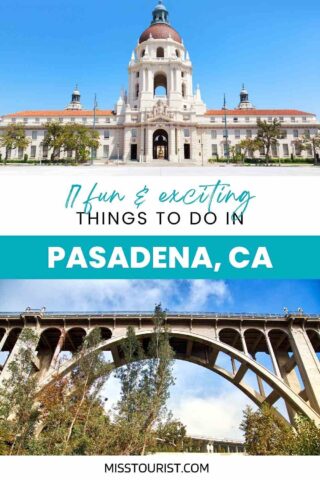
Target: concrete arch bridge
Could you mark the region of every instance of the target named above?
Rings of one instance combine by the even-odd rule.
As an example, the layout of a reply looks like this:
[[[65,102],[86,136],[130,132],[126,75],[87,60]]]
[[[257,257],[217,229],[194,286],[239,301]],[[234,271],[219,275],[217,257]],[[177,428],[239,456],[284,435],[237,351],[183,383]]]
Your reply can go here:
[[[177,359],[184,360],[201,366],[221,376],[237,387],[259,407],[265,404],[276,407],[278,402],[285,403],[289,421],[293,424],[296,413],[300,413],[315,421],[320,427],[320,364],[318,356],[320,349],[320,316],[303,314],[271,315],[166,313],[166,322],[170,330],[170,340]],[[77,362],[76,353],[84,338],[91,330],[97,327],[101,328],[103,341],[96,349],[111,352],[115,366],[119,367],[123,362],[122,354],[119,346],[125,337],[128,326],[132,325],[146,347],[153,329],[152,313],[129,312],[125,313],[48,313],[43,310],[28,309],[20,313],[0,313],[0,360],[2,364],[0,368],[0,384],[8,374],[8,367],[19,351],[21,344],[19,339],[23,328],[32,328],[40,339],[34,351],[34,371],[38,378],[40,388],[52,381],[57,371],[58,360],[62,352],[70,352],[69,358],[59,365],[59,373],[66,376]]]

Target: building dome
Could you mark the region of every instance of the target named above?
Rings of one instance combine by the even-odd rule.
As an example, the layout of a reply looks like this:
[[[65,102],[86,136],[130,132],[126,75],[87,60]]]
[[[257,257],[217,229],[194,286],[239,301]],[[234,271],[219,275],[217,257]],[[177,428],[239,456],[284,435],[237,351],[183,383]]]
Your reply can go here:
[[[179,34],[175,29],[171,27],[168,17],[169,13],[165,6],[163,4],[160,0],[152,13],[153,19],[149,28],[144,31],[140,37],[139,42],[140,44],[152,38],[159,40],[160,39],[165,39],[171,38],[175,41],[182,44],[182,40]]]
[[[158,23],[152,25],[141,34],[139,41],[140,44],[150,39],[150,38],[157,39],[166,39],[171,38],[178,43],[182,44],[182,40],[178,32],[173,28],[169,25],[164,23]]]

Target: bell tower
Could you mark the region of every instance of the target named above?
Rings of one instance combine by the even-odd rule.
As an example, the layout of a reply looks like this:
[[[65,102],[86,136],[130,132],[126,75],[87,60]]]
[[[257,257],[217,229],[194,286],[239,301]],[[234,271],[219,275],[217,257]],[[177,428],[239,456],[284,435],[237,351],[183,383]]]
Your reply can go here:
[[[179,34],[171,25],[169,19],[169,11],[160,0],[152,13],[152,20],[150,25],[141,35],[136,48],[132,55],[129,65],[129,80],[128,103],[133,110],[150,110],[160,101],[171,110],[189,110],[194,100],[192,72],[192,64],[188,53]]]

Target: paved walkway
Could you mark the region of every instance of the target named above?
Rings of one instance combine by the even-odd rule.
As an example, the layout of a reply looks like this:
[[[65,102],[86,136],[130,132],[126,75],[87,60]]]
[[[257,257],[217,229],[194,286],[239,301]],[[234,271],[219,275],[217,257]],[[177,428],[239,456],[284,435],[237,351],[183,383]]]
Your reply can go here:
[[[277,166],[267,167],[220,165],[208,166],[204,167],[184,164],[183,165],[171,164],[167,162],[156,162],[147,165],[143,164],[97,165],[89,166],[68,167],[60,166],[38,166],[12,165],[0,166],[0,177],[5,174],[14,175],[39,175],[43,176],[57,174],[66,176],[78,174],[94,175],[123,176],[227,176],[320,176],[320,167],[308,166]]]

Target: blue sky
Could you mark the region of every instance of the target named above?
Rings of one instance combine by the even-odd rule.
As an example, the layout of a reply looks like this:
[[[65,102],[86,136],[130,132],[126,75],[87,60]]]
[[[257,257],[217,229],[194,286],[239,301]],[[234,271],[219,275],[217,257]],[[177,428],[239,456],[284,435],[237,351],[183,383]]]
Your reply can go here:
[[[85,106],[90,108],[93,102],[94,92],[98,94],[99,108],[113,108],[121,87],[127,86],[127,65],[140,33],[149,25],[152,10],[157,0],[120,0],[116,2],[101,0],[27,0],[0,0],[0,38],[1,60],[0,91],[0,114],[26,109],[64,108],[75,83],[79,83]],[[172,25],[180,32],[189,51],[194,65],[194,83],[200,83],[204,99],[210,108],[221,107],[223,92],[227,94],[229,108],[234,107],[238,102],[238,96],[242,82],[246,84],[254,104],[261,108],[296,108],[320,114],[319,82],[320,70],[320,58],[318,49],[320,42],[319,16],[320,5],[318,0],[303,2],[295,0],[250,0],[219,2],[208,0],[186,0],[182,2],[167,0],[165,4],[169,10]]]
[[[146,281],[140,280],[124,281],[29,281],[12,280],[0,282],[0,299],[1,311],[21,311],[27,307],[38,308],[44,306],[50,311],[93,311],[120,310],[124,311],[137,310],[152,310],[156,303],[162,302],[163,307],[173,311],[215,312],[282,313],[284,306],[295,312],[300,306],[308,313],[320,313],[320,281],[209,281],[205,280],[189,281]],[[219,438],[238,438],[242,436],[239,428],[243,410],[250,401],[237,389],[220,377],[201,367],[185,362],[177,362],[174,369],[176,383],[171,392],[170,406],[175,416],[183,421],[191,434],[213,436]],[[119,393],[119,384],[112,377],[106,385],[106,395],[110,400],[110,406],[117,400]],[[225,361],[222,357],[218,362]]]

